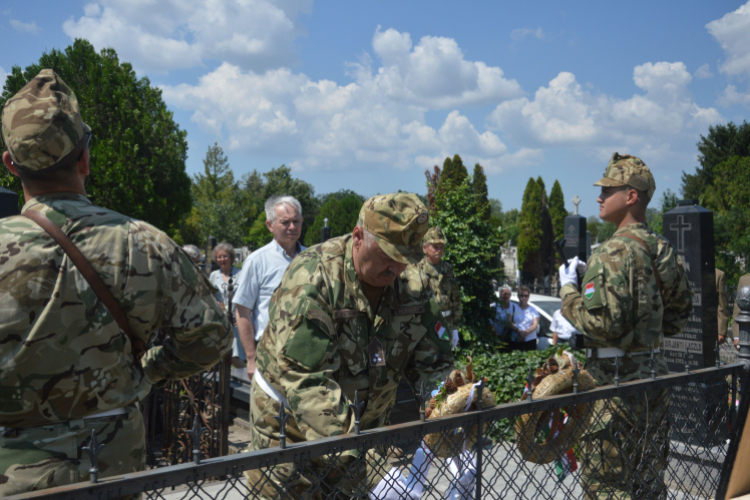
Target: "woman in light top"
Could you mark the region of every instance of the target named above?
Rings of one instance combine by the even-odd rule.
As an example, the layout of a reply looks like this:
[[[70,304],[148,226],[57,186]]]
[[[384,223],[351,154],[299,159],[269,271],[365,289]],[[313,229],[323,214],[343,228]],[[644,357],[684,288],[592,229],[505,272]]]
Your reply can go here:
[[[236,323],[235,314],[226,308],[231,308],[233,294],[237,287],[237,278],[241,270],[233,266],[235,255],[234,249],[231,244],[224,242],[215,246],[212,252],[212,260],[218,264],[220,269],[214,271],[210,274],[209,279],[210,283],[217,289],[216,298],[224,311],[228,314],[233,326],[234,340],[232,354],[232,363],[235,368],[241,368],[245,366],[246,356],[239,339],[238,329]]]
[[[526,351],[536,350],[537,344],[537,335],[539,324],[539,314],[535,307],[529,304],[530,290],[527,286],[522,285],[518,287],[518,292],[519,305],[514,316],[514,321],[516,328],[516,332],[519,337],[519,341],[510,343],[511,349]]]

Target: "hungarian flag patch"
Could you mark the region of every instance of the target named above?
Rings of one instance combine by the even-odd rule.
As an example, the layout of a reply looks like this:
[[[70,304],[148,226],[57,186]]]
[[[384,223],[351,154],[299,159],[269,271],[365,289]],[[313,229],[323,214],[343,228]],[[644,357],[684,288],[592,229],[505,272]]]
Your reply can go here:
[[[438,321],[435,327],[435,330],[439,338],[443,340],[448,340],[448,332],[444,326]]]
[[[595,286],[593,282],[586,284],[585,287],[584,294],[585,298],[590,300],[594,295],[596,291]]]

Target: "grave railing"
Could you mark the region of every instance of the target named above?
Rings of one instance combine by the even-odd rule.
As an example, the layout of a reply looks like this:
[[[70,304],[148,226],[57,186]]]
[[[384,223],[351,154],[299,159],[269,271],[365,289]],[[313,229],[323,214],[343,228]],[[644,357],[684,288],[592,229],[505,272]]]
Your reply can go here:
[[[284,443],[280,447],[202,460],[198,451],[193,462],[26,494],[22,498],[69,499],[106,499],[141,493],[143,498],[262,498],[278,494],[277,498],[367,498],[372,486],[386,475],[404,499],[474,498],[488,500],[507,498],[585,498],[596,485],[583,477],[582,470],[620,480],[621,486],[643,498],[711,499],[716,493],[723,461],[734,432],[741,365],[735,364],[608,386],[541,399],[533,398],[488,409],[332,437],[302,444]],[[647,406],[665,395],[671,399],[669,411],[661,420],[660,405]],[[623,440],[623,456],[613,458],[608,442]],[[249,486],[245,472],[253,478]],[[619,423],[608,426],[613,418]]]

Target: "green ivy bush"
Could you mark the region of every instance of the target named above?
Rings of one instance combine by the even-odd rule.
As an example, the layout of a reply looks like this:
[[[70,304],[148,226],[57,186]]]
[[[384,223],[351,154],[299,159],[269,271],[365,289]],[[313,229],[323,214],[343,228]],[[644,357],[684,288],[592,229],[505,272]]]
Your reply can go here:
[[[473,363],[473,371],[480,377],[487,377],[489,389],[493,392],[497,405],[521,400],[530,368],[540,368],[547,359],[556,354],[557,348],[551,347],[542,351],[518,351],[504,352],[490,351],[478,346],[466,347],[456,352],[456,366],[463,369],[468,361],[467,357],[471,356]],[[489,434],[495,440],[515,441],[513,422],[507,418],[496,422]],[[584,362],[585,356],[584,352],[571,350],[579,361]]]

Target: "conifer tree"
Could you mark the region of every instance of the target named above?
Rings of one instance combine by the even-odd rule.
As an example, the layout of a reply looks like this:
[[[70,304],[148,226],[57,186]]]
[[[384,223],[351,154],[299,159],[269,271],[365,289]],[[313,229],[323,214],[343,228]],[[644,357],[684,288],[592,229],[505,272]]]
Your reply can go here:
[[[530,178],[524,192],[522,205],[520,215],[518,243],[518,250],[517,255],[520,269],[526,271],[534,271],[537,266],[537,259],[542,237],[542,203],[541,186],[532,178]]]
[[[474,193],[476,208],[478,214],[481,219],[486,221],[490,221],[491,215],[491,208],[488,196],[487,179],[482,166],[478,162],[475,166],[473,176],[472,186]]]
[[[554,237],[555,240],[560,240],[564,234],[564,218],[568,215],[565,208],[564,197],[559,181],[556,180],[552,188],[549,198],[549,211],[552,222]]]

